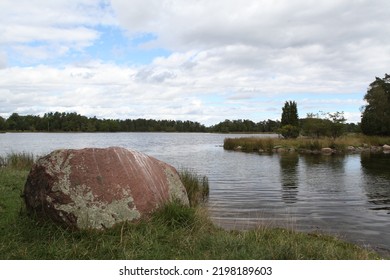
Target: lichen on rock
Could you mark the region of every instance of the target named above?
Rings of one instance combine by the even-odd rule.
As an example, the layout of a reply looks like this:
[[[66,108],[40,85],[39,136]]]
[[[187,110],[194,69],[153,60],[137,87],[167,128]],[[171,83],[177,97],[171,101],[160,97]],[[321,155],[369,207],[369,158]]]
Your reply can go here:
[[[168,201],[176,200],[188,205],[188,199],[185,189],[175,168],[165,163],[141,153],[116,147],[104,149],[90,148],[79,150],[58,150],[38,160],[31,170],[26,182],[24,192],[25,201],[28,211],[36,213],[38,217],[49,218],[58,223],[74,229],[81,229],[92,228],[97,229],[108,228],[120,222],[138,220],[147,216]]]

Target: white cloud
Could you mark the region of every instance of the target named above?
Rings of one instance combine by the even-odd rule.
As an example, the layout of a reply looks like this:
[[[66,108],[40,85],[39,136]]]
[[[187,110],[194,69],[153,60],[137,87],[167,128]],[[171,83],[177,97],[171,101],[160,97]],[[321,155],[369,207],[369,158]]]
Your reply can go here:
[[[285,100],[296,100],[301,107],[302,117],[306,112],[329,111],[345,111],[347,116],[356,121],[364,93],[375,76],[384,76],[390,64],[390,22],[388,15],[390,5],[389,1],[309,0],[213,0],[182,1],[174,0],[95,0],[19,1],[17,6],[14,1],[4,0],[0,5],[0,114],[14,111],[40,113],[56,110],[71,111],[104,117],[122,118],[145,117],[199,120],[210,124],[229,118],[247,118],[256,120],[280,118],[280,110]],[[144,50],[163,48],[172,53],[163,57],[156,57],[151,64],[122,66],[104,61],[94,61],[94,55],[88,53],[88,47],[99,48],[101,25],[121,28],[130,38],[149,38],[138,46]],[[58,67],[45,65],[45,61],[54,57],[64,57],[74,51],[85,52],[86,61],[62,62]],[[17,57],[20,66],[7,65]],[[124,52],[129,47],[120,45]]]
[[[17,2],[9,0],[2,0],[0,3],[0,46],[6,46],[8,51],[15,53],[15,57],[20,57],[22,62],[31,61],[41,61],[53,57],[60,57],[72,50],[79,51],[93,44],[93,42],[99,38],[99,32],[95,30],[95,26],[100,25],[117,25],[112,11],[107,1],[77,0],[66,1],[64,0],[46,1],[40,0],[22,0]]]
[[[5,68],[7,65],[7,54],[4,52],[0,50],[0,69]]]
[[[193,120],[208,124],[214,124],[227,118],[247,118],[259,121],[268,118],[275,119],[280,118],[280,108],[291,93],[287,90],[283,93],[284,87],[279,87],[279,95],[265,93],[263,88],[269,86],[269,80],[260,80],[256,82],[260,90],[253,91],[238,87],[233,89],[223,78],[219,82],[208,75],[209,71],[202,68],[187,70],[182,66],[186,62],[177,58],[157,59],[148,77],[143,67],[121,67],[116,65],[99,62],[94,62],[80,66],[74,65],[59,69],[43,65],[36,67],[23,68],[15,67],[0,70],[0,113],[13,112],[36,114],[43,114],[50,111],[76,112],[90,116],[97,116],[103,118],[144,118]],[[347,104],[358,107],[360,101],[352,99],[344,101],[335,97],[331,99],[318,99],[298,101],[304,115],[305,110],[318,111],[314,108],[325,108],[324,110]],[[219,69],[215,76],[228,76],[235,81],[239,81],[242,77],[237,73]],[[159,71],[167,71],[162,73],[171,73],[172,69],[176,69],[175,75],[162,79],[151,81],[153,74]],[[178,62],[169,64],[169,60]],[[201,65],[202,61],[194,60]],[[140,80],[140,74],[145,76]]]
[[[387,9],[390,4],[384,0],[374,2],[366,0],[356,1],[342,0],[324,1],[302,0],[278,0],[274,1],[262,0],[245,0],[241,1],[229,0],[220,0],[210,1],[204,0],[192,1],[158,0],[111,0],[112,4],[118,16],[119,21],[129,32],[136,33],[148,32],[155,33],[158,37],[158,43],[172,49],[212,47],[223,45],[245,44],[262,47],[267,46],[282,48],[294,46],[322,43],[328,45],[338,45],[340,41],[347,42],[367,36],[376,36],[383,32],[383,28],[390,28],[387,26],[383,26],[383,22],[388,20]]]
[[[112,0],[112,4],[118,16],[119,23],[131,34],[144,33],[154,33],[157,40],[147,43],[152,46],[164,47],[177,52],[199,51],[214,52],[215,64],[225,64],[255,68],[274,75],[285,75],[306,77],[309,73],[313,79],[316,74],[320,83],[325,76],[324,82],[347,79],[349,76],[358,74],[360,79],[367,79],[378,73],[383,74],[390,62],[390,37],[383,35],[390,32],[390,20],[386,11],[390,10],[390,2],[384,0],[372,2],[367,0],[355,1],[343,0],[323,1],[301,0],[278,0],[274,1],[260,0],[245,0],[241,1],[225,0],[206,1],[136,0],[131,1],[119,0]]]
[[[185,96],[185,91],[181,94],[178,88],[159,85],[165,81],[159,80],[157,84],[140,81],[136,78],[138,73],[142,72],[142,69],[124,67],[96,62],[81,66],[69,66],[62,69],[46,66],[23,68],[8,68],[0,70],[0,104],[2,104],[1,112],[14,112],[26,107],[31,108],[42,108],[40,114],[60,108],[72,111],[83,108],[82,112],[89,112],[93,115],[103,116],[100,111],[104,111],[108,115],[104,117],[115,117],[128,118],[130,113],[139,116],[179,115],[186,111],[168,113],[172,105],[181,106],[186,104],[189,100],[193,100],[194,96]],[[127,111],[126,115],[118,115],[118,111]],[[193,109],[195,104],[200,104],[190,102]]]

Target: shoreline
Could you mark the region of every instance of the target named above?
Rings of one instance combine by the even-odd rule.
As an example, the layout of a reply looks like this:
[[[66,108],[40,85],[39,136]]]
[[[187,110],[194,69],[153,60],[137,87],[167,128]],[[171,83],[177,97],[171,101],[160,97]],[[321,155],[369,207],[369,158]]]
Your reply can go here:
[[[350,154],[373,153],[381,153],[390,154],[390,149],[385,149],[381,146],[372,146],[368,148],[354,147],[348,147],[346,151],[333,149],[327,147],[320,150],[300,149],[297,150],[293,147],[287,148],[289,147],[281,147],[275,146],[271,151],[267,150],[260,149],[257,151],[246,151],[240,146],[237,147],[232,150],[236,151],[258,153],[260,154],[287,153],[310,154],[315,155],[346,155]]]
[[[54,131],[36,131],[26,130],[24,131],[0,131],[0,134],[19,134],[26,133],[49,134],[53,134],[57,133],[59,134],[63,133],[68,134],[91,134],[106,133],[110,134],[127,133],[163,133],[172,134],[176,133],[183,134],[193,134],[197,133],[202,134],[209,134],[232,135],[273,135],[277,136],[276,132],[255,132],[257,131],[251,132],[227,132],[201,131],[192,131],[194,132],[188,131],[60,131],[62,130]]]

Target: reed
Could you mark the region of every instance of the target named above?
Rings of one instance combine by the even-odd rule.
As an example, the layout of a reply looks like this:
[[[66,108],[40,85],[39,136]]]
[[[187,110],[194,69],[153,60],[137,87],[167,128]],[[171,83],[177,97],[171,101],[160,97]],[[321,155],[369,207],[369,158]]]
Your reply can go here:
[[[273,148],[276,144],[274,143],[279,143],[277,139],[278,138],[265,138],[247,137],[243,137],[241,138],[226,138],[224,141],[224,149],[228,150],[232,150],[239,149],[243,151],[250,152],[257,151],[261,149],[267,151],[272,150]]]
[[[188,169],[181,169],[179,173],[180,178],[187,192],[188,197],[191,208],[202,204],[207,201],[209,194],[209,184],[207,176],[201,176],[192,171]]]
[[[224,141],[224,150],[240,150],[246,152],[256,152],[261,151],[268,152],[272,152],[276,149],[280,148],[289,149],[293,149],[299,151],[318,151],[324,148],[331,148],[342,153],[347,151],[348,147],[361,148],[366,148],[376,146],[390,145],[390,137],[371,136],[367,136],[359,134],[353,134],[347,135],[335,139],[327,137],[321,138],[309,138],[301,137],[296,139],[272,138],[251,137],[233,138],[226,138]]]
[[[386,145],[384,144],[390,145],[390,137],[374,136],[359,135],[358,138],[362,144],[363,143],[364,143],[370,146],[381,146]]]
[[[31,168],[34,163],[35,159],[33,154],[28,153],[24,152],[19,152],[21,153],[11,153],[3,157],[0,157],[0,166],[6,167],[5,166],[15,169],[19,169],[22,170],[31,169]]]

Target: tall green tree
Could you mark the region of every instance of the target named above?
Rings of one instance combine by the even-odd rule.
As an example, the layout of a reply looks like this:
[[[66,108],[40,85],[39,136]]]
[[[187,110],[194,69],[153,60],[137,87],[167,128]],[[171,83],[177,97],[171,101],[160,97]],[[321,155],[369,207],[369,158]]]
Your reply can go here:
[[[329,135],[329,127],[330,127],[329,123],[330,121],[326,119],[320,118],[320,114],[308,113],[306,118],[301,120],[302,124],[302,131],[304,135],[309,136],[314,138],[318,138]]]
[[[344,112],[338,112],[333,113],[327,113],[321,112],[322,119],[319,114],[308,113],[306,119],[301,119],[302,125],[302,131],[304,135],[313,137],[318,138],[325,136],[331,137],[335,139],[343,134],[346,129],[345,121]]]
[[[364,99],[368,104],[362,108],[362,112],[361,127],[363,133],[369,135],[390,135],[390,75],[386,74],[383,79],[376,77],[375,81],[371,83],[365,96],[364,95]]]
[[[2,131],[6,130],[6,121],[1,115],[0,117],[0,131]]]
[[[345,128],[345,124],[346,120],[344,116],[344,112],[338,112],[338,111],[334,113],[328,113],[328,118],[330,121],[330,126],[329,128],[331,137],[334,139],[343,135]]]
[[[294,101],[286,101],[284,107],[282,108],[281,123],[280,133],[283,137],[288,138],[297,138],[299,135],[299,120],[298,116],[297,103]]]
[[[25,130],[24,118],[17,113],[13,113],[6,121],[6,125],[9,130]]]

